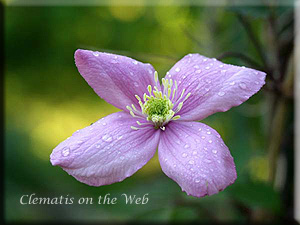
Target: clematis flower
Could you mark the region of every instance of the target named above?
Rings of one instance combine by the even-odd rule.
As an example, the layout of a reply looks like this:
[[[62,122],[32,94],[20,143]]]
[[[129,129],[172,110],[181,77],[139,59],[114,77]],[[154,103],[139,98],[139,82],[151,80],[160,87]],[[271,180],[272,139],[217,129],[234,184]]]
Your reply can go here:
[[[165,174],[179,184],[183,191],[190,195],[198,197],[215,194],[222,190],[235,181],[237,176],[234,161],[229,150],[218,133],[212,128],[200,122],[195,122],[203,119],[214,113],[227,111],[232,107],[240,105],[259,90],[265,83],[265,73],[248,68],[225,64],[215,59],[211,59],[197,54],[189,54],[175,64],[162,80],[162,86],[158,80],[158,74],[150,64],[145,64],[124,56],[78,49],[75,53],[75,63],[80,73],[87,82],[101,98],[123,111],[111,114],[99,120],[91,125],[76,132],[70,137],[58,145],[53,151],[50,157],[52,165],[58,165],[79,181],[92,186],[106,185],[121,181],[132,175],[146,164],[154,155],[157,148],[160,165]]]

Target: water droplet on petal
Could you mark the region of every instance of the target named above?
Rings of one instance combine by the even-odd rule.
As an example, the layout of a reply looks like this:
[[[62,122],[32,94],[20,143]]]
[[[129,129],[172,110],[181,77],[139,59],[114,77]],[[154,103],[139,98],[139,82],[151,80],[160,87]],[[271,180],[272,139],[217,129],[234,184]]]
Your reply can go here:
[[[193,151],[193,153],[191,154],[196,155],[197,153],[197,151]]]
[[[205,58],[204,57],[203,62],[206,62],[207,60],[207,58]]]
[[[135,60],[131,61],[133,62],[133,64],[137,65],[139,63]]]
[[[119,140],[123,138],[123,136],[121,135],[117,137],[117,140]]]
[[[98,143],[96,146],[97,149],[101,147],[100,143],[99,145]]]
[[[214,149],[213,148],[212,153],[216,154],[217,152],[218,151]]]
[[[220,91],[218,94],[220,97],[221,95],[221,97],[225,95],[225,92]]]
[[[206,133],[210,135],[212,133],[210,131],[206,131],[208,132]]]
[[[221,68],[225,66],[222,64],[218,66]]]
[[[195,161],[191,160],[190,159],[189,164],[193,165],[195,163],[193,162]]]
[[[150,68],[148,71],[150,75],[153,73],[153,72]]]
[[[210,143],[212,143],[212,140],[207,141]]]
[[[65,157],[69,155],[70,151],[68,148],[63,150],[62,151],[62,155]]]
[[[107,125],[104,121],[102,124],[103,126]]]
[[[107,134],[103,136],[102,139],[103,140],[106,142],[111,142],[112,141],[112,137],[109,135]]]
[[[184,157],[187,157],[187,153],[183,153],[182,156],[182,157],[186,158]]]
[[[190,147],[189,146],[187,143],[184,147],[185,149]]]
[[[197,65],[195,65],[194,68],[197,69],[200,67]]]
[[[240,88],[242,89],[246,89],[247,87],[245,83],[243,82],[242,81],[239,85]]]
[[[174,70],[177,72],[181,71],[180,70],[180,68],[178,67]]]
[[[211,68],[208,66],[204,68],[207,69],[207,70]]]
[[[99,57],[99,53],[97,52],[93,52],[93,55],[97,57],[98,55]]]
[[[203,139],[205,139],[205,136],[200,137]]]
[[[200,178],[196,178],[195,181],[195,183],[199,183],[201,181]]]

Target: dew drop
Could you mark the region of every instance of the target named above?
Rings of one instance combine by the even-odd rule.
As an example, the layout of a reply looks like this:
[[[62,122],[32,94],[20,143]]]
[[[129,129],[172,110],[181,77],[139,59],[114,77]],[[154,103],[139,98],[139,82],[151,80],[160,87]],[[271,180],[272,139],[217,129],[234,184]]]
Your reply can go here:
[[[193,165],[195,163],[193,162],[195,161],[191,160],[190,159],[189,164]]]
[[[203,129],[200,128],[197,130],[201,131]]]
[[[104,122],[101,124],[104,126],[108,125]]]
[[[211,68],[208,66],[204,68],[207,69],[207,70]]]
[[[177,165],[175,164],[173,165],[174,169]]]
[[[203,139],[205,139],[205,136],[200,137]]]
[[[180,68],[178,67],[174,70],[177,72],[181,71],[180,70]]]
[[[65,148],[62,152],[62,155],[65,157],[69,155],[70,151],[68,148],[66,150]]]
[[[217,152],[218,151],[214,149],[213,148],[212,153],[216,154]]]
[[[242,81],[239,85],[240,88],[242,89],[246,89],[247,87],[245,83],[243,82]]]
[[[235,82],[234,81],[229,83],[231,86],[235,85]]]
[[[206,62],[207,60],[207,58],[205,58],[204,57],[203,62]]]
[[[194,68],[197,69],[200,67],[197,65],[195,65]]]
[[[106,142],[111,142],[112,141],[112,137],[109,135],[107,134],[103,136],[102,139],[103,140]]]
[[[119,140],[123,138],[123,136],[121,135],[117,137],[117,140]]]
[[[97,52],[93,52],[93,55],[97,57],[98,55],[99,57],[99,53]]]
[[[225,66],[222,64],[218,66],[221,68]]]
[[[225,95],[225,92],[222,92],[222,91],[217,94],[222,97],[223,96]]]
[[[206,133],[210,135],[212,133],[210,131],[206,131],[208,132]]]
[[[254,83],[258,85],[260,83],[258,81],[254,81],[256,82]]]
[[[152,74],[152,70],[149,69],[148,71],[150,75]]]
[[[98,149],[102,146],[99,144],[97,144],[96,147]]]
[[[135,60],[131,61],[133,62],[133,64],[137,65],[139,63]]]
[[[212,143],[212,140],[207,141],[210,143]]]
[[[196,155],[197,153],[197,151],[193,151],[193,153],[191,154]]]
[[[199,183],[200,181],[199,177],[198,179],[197,177],[195,180],[195,183]]]
[[[186,158],[184,157],[187,157],[187,153],[183,153],[182,156],[182,157]]]

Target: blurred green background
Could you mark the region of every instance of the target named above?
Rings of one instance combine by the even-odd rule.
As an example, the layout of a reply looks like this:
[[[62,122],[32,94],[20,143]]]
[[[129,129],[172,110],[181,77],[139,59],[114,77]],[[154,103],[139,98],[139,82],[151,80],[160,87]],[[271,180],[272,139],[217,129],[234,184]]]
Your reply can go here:
[[[5,217],[8,222],[55,221],[150,221],[155,222],[196,220],[204,222],[257,221],[271,220],[290,215],[292,192],[285,184],[293,181],[291,176],[286,175],[270,183],[270,132],[274,110],[271,103],[277,95],[273,95],[272,86],[268,89],[269,76],[266,87],[247,102],[227,112],[213,115],[203,121],[218,131],[231,151],[236,164],[238,177],[235,183],[216,195],[198,199],[185,194],[176,183],[163,174],[156,155],[148,164],[131,177],[119,183],[101,187],[91,187],[79,182],[58,167],[50,165],[49,156],[53,148],[68,137],[75,131],[89,125],[97,120],[118,110],[98,97],[79,74],[74,63],[74,51],[79,48],[111,52],[126,55],[141,61],[151,63],[162,78],[175,62],[187,54],[196,52],[209,57],[218,57],[227,52],[239,52],[251,58],[266,71],[272,70],[272,62],[267,69],[238,14],[244,16],[251,24],[253,32],[264,49],[261,49],[269,63],[273,61],[268,32],[266,18],[270,16],[270,10],[265,7],[213,7],[180,5],[158,6],[120,6],[116,5],[96,7],[5,7]],[[80,205],[76,203],[69,205],[20,205],[20,196],[33,193],[40,197],[92,197],[96,200],[98,196],[110,193],[112,197],[119,197],[123,193],[141,196],[149,192],[149,203],[144,205],[125,205],[124,200],[115,205]],[[271,10],[277,18],[289,18],[293,7],[278,7]],[[251,67],[243,57],[221,57],[224,62]],[[285,121],[282,128],[285,134],[292,123],[291,103],[286,108]],[[284,147],[287,152],[292,152],[292,140],[278,136],[288,142],[283,146],[280,142],[280,153]],[[287,165],[292,165],[289,157],[283,156]],[[283,32],[288,32],[292,28],[288,27]],[[286,38],[292,34],[284,33]],[[284,174],[291,174],[286,169]]]

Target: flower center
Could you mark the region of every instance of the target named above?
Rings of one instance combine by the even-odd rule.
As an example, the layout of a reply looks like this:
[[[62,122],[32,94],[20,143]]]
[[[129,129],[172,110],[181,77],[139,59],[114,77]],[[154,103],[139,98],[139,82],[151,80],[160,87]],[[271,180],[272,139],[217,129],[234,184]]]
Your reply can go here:
[[[173,84],[173,79],[166,79],[162,78],[163,90],[159,91],[157,87],[159,85],[158,80],[158,75],[155,70],[154,76],[155,82],[154,91],[151,85],[148,85],[148,90],[149,94],[144,93],[143,97],[143,101],[138,95],[135,95],[140,105],[141,111],[137,110],[134,104],[126,107],[130,112],[130,114],[134,117],[145,119],[150,122],[144,123],[137,121],[137,123],[141,127],[130,127],[135,130],[150,127],[146,125],[153,124],[155,129],[159,129],[165,130],[165,125],[171,120],[176,120],[180,118],[180,115],[174,115],[182,109],[183,103],[192,93],[187,93],[183,100],[183,97],[185,92],[184,88],[180,96],[178,96],[178,88],[176,80]]]

